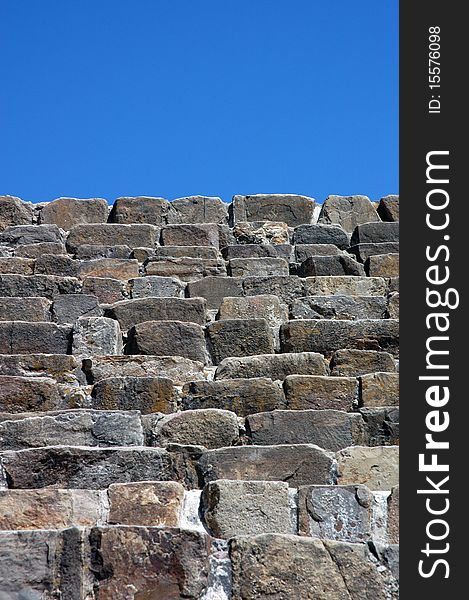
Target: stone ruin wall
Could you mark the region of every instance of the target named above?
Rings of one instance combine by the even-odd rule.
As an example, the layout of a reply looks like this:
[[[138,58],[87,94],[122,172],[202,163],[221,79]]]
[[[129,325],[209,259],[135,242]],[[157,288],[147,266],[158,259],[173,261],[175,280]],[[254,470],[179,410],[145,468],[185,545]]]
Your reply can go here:
[[[168,600],[191,599],[214,600],[385,600],[397,598],[399,392],[398,387],[398,196],[388,196],[373,204],[366,196],[330,196],[321,207],[308,197],[291,195],[236,196],[229,205],[216,198],[196,196],[169,202],[161,198],[118,198],[111,209],[105,199],[62,199],[34,205],[9,196],[0,197],[0,599],[5,600]]]

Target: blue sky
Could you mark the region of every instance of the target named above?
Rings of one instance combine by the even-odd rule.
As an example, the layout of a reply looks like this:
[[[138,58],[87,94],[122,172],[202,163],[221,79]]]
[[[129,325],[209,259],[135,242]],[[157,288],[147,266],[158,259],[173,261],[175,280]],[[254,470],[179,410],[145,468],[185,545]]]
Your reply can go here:
[[[228,201],[233,194],[300,193],[323,201],[328,194],[365,194],[375,199],[398,190],[398,0],[221,0],[66,0],[5,0],[0,3],[1,40],[0,65],[0,194],[11,194],[36,203],[62,196],[114,198],[129,195],[163,196],[169,199],[192,194],[217,195]]]

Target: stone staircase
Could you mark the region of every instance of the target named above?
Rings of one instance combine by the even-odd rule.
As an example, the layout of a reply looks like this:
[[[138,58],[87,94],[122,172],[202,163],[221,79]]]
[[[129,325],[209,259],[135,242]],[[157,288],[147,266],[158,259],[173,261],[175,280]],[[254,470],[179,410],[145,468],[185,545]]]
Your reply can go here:
[[[62,199],[35,205],[5,195],[0,204],[0,600],[258,600],[385,600],[398,598],[398,502],[399,385],[398,196],[389,196],[374,204],[366,196],[329,197],[321,207],[308,197],[291,195],[236,196],[229,205],[216,198],[195,196],[169,202],[161,198],[118,198],[111,209],[104,199]]]

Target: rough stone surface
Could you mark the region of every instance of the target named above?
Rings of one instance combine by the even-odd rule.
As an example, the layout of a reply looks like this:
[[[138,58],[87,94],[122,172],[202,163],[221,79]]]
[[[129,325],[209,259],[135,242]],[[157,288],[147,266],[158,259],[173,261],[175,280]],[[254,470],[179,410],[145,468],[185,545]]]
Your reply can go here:
[[[69,349],[71,333],[70,327],[64,326],[60,326],[54,323],[39,322],[33,323],[18,321],[5,321],[0,323],[0,354],[7,354],[35,353],[58,354],[67,354]]]
[[[355,446],[341,450],[336,454],[338,469],[338,483],[342,485],[357,484],[364,484],[372,490],[391,490],[394,486],[398,484],[398,470],[399,450],[399,446],[375,447]]]
[[[389,221],[394,222],[399,221],[399,196],[393,195],[383,197],[380,201],[377,211],[383,221]]]
[[[352,276],[319,276],[315,277],[309,277],[304,280],[304,289],[306,293],[302,294],[303,296],[328,295],[367,296],[385,296],[387,293],[387,285],[385,279],[381,278],[362,277]]]
[[[365,267],[368,275],[374,277],[395,277],[399,276],[399,254],[380,254],[371,256],[366,260]]]
[[[392,488],[390,496],[389,495],[388,500],[387,531],[390,544],[399,544],[399,485]]]
[[[218,309],[224,297],[237,297],[243,295],[242,278],[208,276],[201,279],[187,283],[187,294],[189,298],[200,297],[206,299],[208,309]]]
[[[139,276],[139,268],[138,261],[134,259],[125,259],[103,258],[100,259],[85,261],[80,265],[80,277],[95,277],[110,278],[127,281],[128,280]]]
[[[283,385],[286,399],[286,408],[290,410],[319,409],[333,409],[345,411],[351,411],[357,401],[358,393],[357,380],[353,377],[334,377],[307,375],[290,375],[286,377]]]
[[[269,295],[277,295],[282,303],[289,304],[293,299],[305,296],[304,285],[304,279],[294,276],[268,276],[264,277],[246,277],[243,282],[244,293],[246,296]]]
[[[229,245],[221,250],[224,260],[254,258],[265,258],[269,257],[274,258],[282,258],[289,261],[291,256],[293,247],[289,244],[279,244],[275,245],[271,244],[241,244],[237,245]]]
[[[165,377],[125,376],[127,377],[106,377],[95,384],[92,391],[93,407],[100,410],[137,410],[144,414],[156,412],[161,413],[173,413],[176,408],[176,394],[172,381]]]
[[[351,246],[348,250],[349,253],[354,255],[358,261],[365,263],[369,257],[384,254],[393,254],[399,252],[399,242],[382,242],[380,243],[362,243]]]
[[[0,274],[13,274],[32,275],[34,271],[35,263],[33,259],[17,257],[0,257]]]
[[[176,199],[171,202],[172,209],[168,215],[168,223],[226,223],[228,216],[228,204],[224,202],[218,197],[196,196],[189,196]]]
[[[167,223],[168,219],[168,215],[171,211],[171,205],[167,200],[157,197],[119,197],[114,203],[109,216],[109,222],[119,224],[135,224],[133,223],[159,225]],[[140,244],[142,247],[146,244]]]
[[[250,356],[262,353],[268,354],[274,352],[274,339],[268,323],[265,319],[234,319],[230,320],[218,321],[211,324],[207,327],[207,332],[210,350],[214,364],[218,364],[224,359],[228,357],[235,357]]]
[[[380,223],[365,223],[356,227],[351,237],[351,245],[366,243],[399,242],[399,223],[393,222],[382,222]]]
[[[247,221],[243,222],[237,222],[231,231],[235,243],[240,244],[276,244],[283,245],[289,243],[290,239],[288,226],[285,222],[271,221],[260,221],[250,222]]]
[[[201,224],[188,224],[168,225],[162,229],[162,243],[166,246],[209,246],[218,248],[219,242],[218,227],[213,223],[203,223]]]
[[[67,294],[55,297],[52,307],[52,317],[54,321],[60,324],[74,324],[76,320],[82,317],[90,317],[103,316],[103,311],[99,304],[97,296],[82,294]]]
[[[365,319],[383,319],[387,317],[388,312],[386,298],[383,296],[338,296],[311,296],[294,300],[291,306],[290,314],[293,319],[340,319],[344,320]]]
[[[73,331],[73,345],[72,350],[73,354],[83,356],[117,355],[122,353],[122,336],[118,322],[112,319],[104,317],[80,317],[75,323]]]
[[[360,405],[366,407],[399,406],[399,377],[398,373],[380,372],[365,374],[360,377]]]
[[[145,224],[138,224],[126,225],[111,223],[104,224],[95,224],[77,225],[71,228],[70,233],[67,239],[67,247],[71,252],[75,252],[80,245],[87,244],[95,244],[111,246],[116,245],[127,245],[132,248],[141,247],[153,247],[156,245],[159,233],[159,229],[153,225]]]
[[[21,225],[26,225],[32,223],[32,216],[33,210],[31,204],[26,204],[19,198],[11,196],[0,196],[0,231],[6,230],[5,229],[10,226]]]
[[[329,256],[312,256],[303,261],[298,269],[298,273],[301,277],[320,276],[365,276],[365,271],[362,265],[353,259],[350,255],[344,254]]]
[[[101,304],[111,304],[123,300],[126,294],[125,286],[125,282],[112,278],[92,277],[86,276],[83,281],[83,294],[93,295],[96,296]]]
[[[380,220],[377,212],[367,196],[329,196],[322,205],[321,212],[319,216],[318,222],[328,224],[340,224],[346,232],[352,233],[357,225]]]
[[[60,405],[60,396],[56,386],[55,380],[48,377],[28,377],[5,374],[0,375],[0,411],[11,413],[34,411],[53,410]],[[15,373],[14,369],[2,368],[0,373]]]
[[[78,277],[80,273],[80,265],[69,256],[64,255],[44,254],[36,259],[35,268],[34,270],[35,274],[40,274],[73,277]]]
[[[0,321],[46,322],[51,320],[51,311],[50,313],[51,302],[45,298],[37,297],[28,298],[0,297]]]
[[[291,533],[291,525],[288,484],[284,482],[264,481],[241,481],[217,480],[208,483],[204,488],[201,500],[201,512],[204,523],[214,537],[221,538],[229,538],[242,535],[255,535],[263,533]]]
[[[66,277],[58,277],[46,275],[36,275],[28,276],[13,274],[0,275],[0,296],[9,297],[43,297],[51,299],[60,294],[79,293],[81,290],[80,282],[76,278]]]
[[[27,354],[5,355],[0,354],[0,375],[5,375],[21,377],[49,377],[54,379],[60,383],[73,383],[76,379],[76,374],[79,370],[80,364],[76,358],[70,355],[38,354]]]
[[[346,249],[350,244],[350,240],[349,236],[340,225],[313,224],[315,225],[301,225],[295,229],[294,238],[294,244],[332,244],[336,246],[340,249]]]
[[[365,421],[368,435],[367,445],[372,446],[394,446],[399,445],[400,440],[399,419],[399,407],[392,407],[361,408],[360,411]]]
[[[14,251],[15,256],[35,259],[43,255],[48,254],[59,255],[66,254],[66,249],[64,244],[55,242],[39,242],[41,243],[26,244],[16,247]]]
[[[107,221],[109,209],[107,201],[101,198],[80,199],[63,197],[50,202],[44,205],[40,212],[40,223],[49,224],[55,224],[64,230],[68,231],[74,226],[79,224],[98,223],[104,223]]]
[[[0,233],[0,243],[12,245],[18,245],[48,242],[63,243],[64,239],[64,233],[55,225],[19,225],[17,226],[10,226],[4,229],[2,233]]]
[[[184,409],[200,409],[217,408],[232,411],[241,417],[256,412],[260,409],[265,410],[272,410],[285,407],[285,399],[281,388],[270,379],[260,377],[258,378],[234,379],[224,379],[213,381],[197,381],[185,384],[182,390],[182,401]]]
[[[232,319],[261,318],[265,319],[271,327],[279,326],[284,321],[288,319],[286,307],[280,304],[278,297],[273,295],[263,295],[259,296],[237,297],[225,297],[221,302],[217,316],[217,319],[221,320]]]
[[[113,245],[91,244],[83,244],[78,247],[75,253],[75,258],[81,260],[110,259],[125,259],[134,258],[136,257],[131,257],[132,251],[128,245]]]
[[[292,227],[305,223],[312,223],[314,209],[316,205],[314,199],[304,196],[300,196],[289,194],[282,195],[278,194],[268,194],[266,195],[258,194],[247,196],[234,196],[232,205],[230,206],[233,221],[236,223],[240,221],[281,221],[286,223]]]
[[[226,275],[226,269],[224,261],[220,260],[192,258],[183,256],[178,258],[166,257],[151,257],[144,263],[146,274],[151,275],[177,277],[185,282],[196,281],[203,277],[212,276],[219,276],[221,277]]]
[[[176,297],[180,298],[184,297],[184,292],[186,285],[176,277],[145,276],[133,279],[130,280],[131,294],[132,298],[161,297]]]
[[[215,378],[224,380],[226,379],[268,377],[272,379],[284,380],[289,375],[295,374],[306,375],[312,374],[317,375],[327,375],[327,369],[322,355],[314,352],[304,352],[302,353],[268,354],[242,358],[229,358],[222,361],[217,368]]]
[[[340,255],[342,251],[334,244],[297,244],[294,246],[295,250],[295,256],[296,262],[300,263],[304,262],[307,258],[315,256],[329,256]]]
[[[128,331],[128,339],[125,350],[126,354],[166,356],[180,356],[204,363],[207,358],[205,343],[204,331],[202,327],[195,323],[186,323],[179,321],[149,321],[137,324]]]
[[[333,355],[330,363],[331,371],[331,375],[342,377],[354,377],[370,373],[383,372],[395,373],[396,369],[395,362],[391,354],[387,352],[380,352],[369,350],[346,349],[336,351]]]
[[[389,318],[398,319],[399,319],[399,292],[391,292],[388,298],[388,308]]]

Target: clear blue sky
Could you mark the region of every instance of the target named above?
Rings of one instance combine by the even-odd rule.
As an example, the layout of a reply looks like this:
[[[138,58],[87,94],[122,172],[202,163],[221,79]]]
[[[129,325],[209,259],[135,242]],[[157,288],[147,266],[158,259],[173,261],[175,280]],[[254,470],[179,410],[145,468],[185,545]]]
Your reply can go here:
[[[104,197],[111,201],[123,195],[163,196],[169,199],[192,194],[217,195],[228,201],[234,193],[301,193],[323,201],[328,194],[365,194],[375,199],[398,190],[398,0],[152,0],[3,0],[0,4],[1,39],[0,66],[0,194],[12,194],[33,201],[47,201],[59,196]]]

